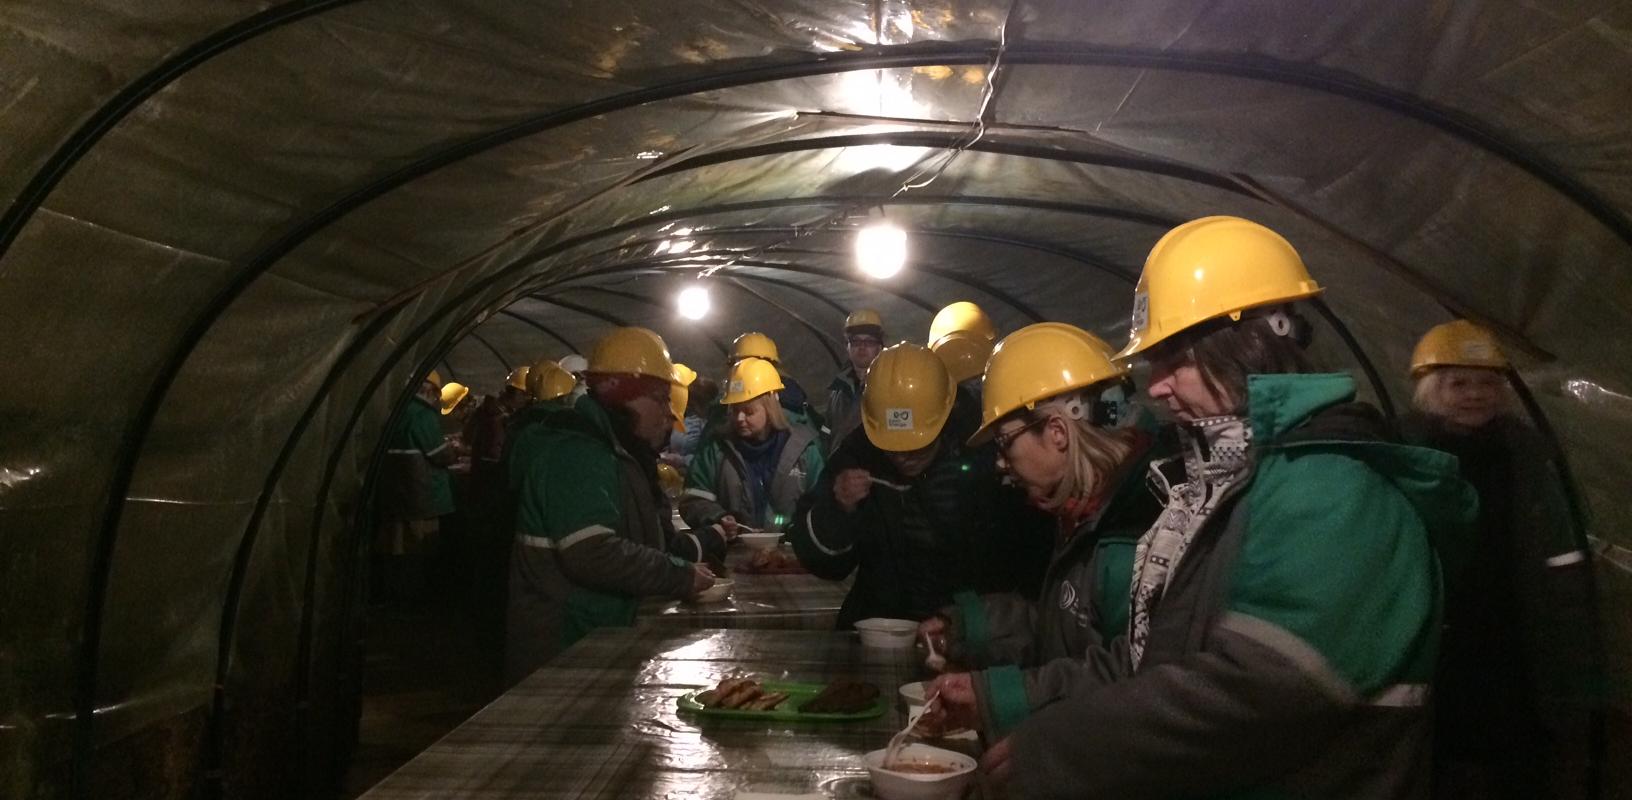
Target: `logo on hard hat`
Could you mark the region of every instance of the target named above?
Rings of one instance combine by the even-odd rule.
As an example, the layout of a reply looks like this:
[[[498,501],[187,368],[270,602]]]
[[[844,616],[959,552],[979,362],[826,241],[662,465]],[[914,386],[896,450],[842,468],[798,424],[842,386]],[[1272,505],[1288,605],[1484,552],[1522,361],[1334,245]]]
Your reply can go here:
[[[1149,317],[1149,297],[1147,293],[1136,293],[1131,318],[1131,328],[1136,331],[1146,328]]]
[[[891,430],[902,430],[909,431],[914,429],[914,423],[913,410],[909,408],[891,408],[886,410],[886,429]]]
[[[1468,342],[1463,344],[1462,351],[1463,357],[1467,359],[1484,360],[1490,360],[1495,356],[1487,342]]]
[[[737,380],[732,380],[729,385],[728,392],[732,394],[740,394],[744,392],[744,382],[739,379]]]

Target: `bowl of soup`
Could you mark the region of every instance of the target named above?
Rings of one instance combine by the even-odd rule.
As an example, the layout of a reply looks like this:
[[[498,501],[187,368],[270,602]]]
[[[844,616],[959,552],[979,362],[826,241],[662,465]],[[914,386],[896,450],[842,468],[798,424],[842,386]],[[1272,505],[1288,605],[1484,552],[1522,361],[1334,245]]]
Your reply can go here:
[[[737,539],[742,542],[751,550],[774,550],[779,545],[783,534],[779,532],[745,532],[737,535]]]
[[[722,602],[730,598],[735,582],[729,579],[717,579],[712,586],[703,590],[692,599],[693,603],[702,604]]]
[[[918,623],[910,620],[883,618],[870,618],[858,621],[854,625],[864,647],[883,649],[900,649],[912,647],[917,633]]]
[[[976,766],[976,759],[961,753],[917,743],[902,748],[895,762],[886,767],[883,763],[885,750],[876,750],[864,755],[864,764],[868,770],[874,795],[885,800],[956,800],[961,797],[971,780]]]

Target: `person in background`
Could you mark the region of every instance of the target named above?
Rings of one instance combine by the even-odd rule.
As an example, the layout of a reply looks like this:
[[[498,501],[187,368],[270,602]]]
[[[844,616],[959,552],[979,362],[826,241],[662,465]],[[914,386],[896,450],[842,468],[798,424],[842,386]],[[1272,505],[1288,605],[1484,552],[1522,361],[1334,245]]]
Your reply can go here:
[[[440,433],[439,414],[443,381],[434,369],[421,381],[415,393],[385,435],[386,447],[377,496],[379,521],[374,548],[380,590],[386,599],[398,605],[412,605],[422,600],[426,589],[426,561],[437,545],[441,517],[454,513],[453,491],[447,469],[456,459],[455,447]]]
[[[688,397],[682,425],[683,431],[675,449],[688,464],[701,447],[705,438],[706,420],[706,413],[718,403],[720,388],[718,382],[700,375],[688,388]]]
[[[674,427],[662,455],[664,461],[672,466],[682,466],[687,463],[688,457],[683,451],[687,434],[686,415],[690,400],[692,385],[698,380],[698,374],[685,364],[678,363],[674,365],[677,383],[671,388],[671,411],[675,418]]]
[[[982,670],[949,675],[940,691],[954,697],[973,697],[976,707],[993,715],[982,722],[985,730],[1011,729],[1031,713],[1070,694],[1090,666],[1083,656],[1126,633],[1132,564],[1136,542],[1160,514],[1161,504],[1146,484],[1146,471],[1158,451],[1151,416],[1127,402],[1131,389],[1125,366],[1111,362],[1112,348],[1085,330],[1049,321],[1028,326],[1003,339],[986,370],[982,426],[975,439],[995,439],[1000,468],[1026,492],[1029,502],[1056,520],[1054,549],[1041,596],[959,593],[955,604],[920,625],[920,634],[933,640],[948,662]]]
[[[726,407],[731,426],[725,435],[712,440],[693,460],[687,478],[687,487],[679,506],[682,518],[693,530],[715,528],[728,538],[735,537],[739,523],[765,532],[785,530],[800,496],[815,484],[823,465],[821,445],[815,430],[790,424],[775,394],[784,386],[773,364],[757,358],[745,358],[732,367],[722,404]]]
[[[674,425],[670,396],[676,373],[661,338],[647,329],[628,327],[613,330],[594,348],[585,377],[589,391],[569,408],[549,415],[519,434],[511,454],[516,496],[516,535],[512,551],[506,650],[506,680],[513,685],[595,627],[633,625],[638,599],[644,596],[688,598],[712,585],[715,576],[705,567],[673,553],[697,549],[694,541],[667,535],[667,512],[657,480],[657,453]]]
[[[959,427],[950,419],[955,389],[943,362],[925,347],[903,343],[884,349],[871,366],[861,401],[862,424],[833,453],[817,486],[801,498],[787,536],[802,564],[817,576],[834,581],[856,576],[837,618],[841,630],[869,616],[924,620],[951,602],[955,591],[997,592],[1012,591],[1035,597],[1052,544],[1047,517],[1027,505],[1022,492],[1002,485],[992,446],[967,447],[974,426]]]
[[[757,358],[767,361],[776,367],[785,387],[777,396],[791,424],[808,427],[819,433],[824,427],[823,418],[810,404],[806,393],[793,377],[782,370],[779,351],[774,341],[764,333],[748,332],[737,337],[733,342],[727,368],[746,358]],[[731,426],[723,408],[716,406],[709,414],[708,432],[722,432]],[[713,434],[705,432],[705,437]]]
[[[852,312],[845,321],[844,332],[847,347],[848,365],[830,382],[826,409],[829,449],[833,450],[861,424],[860,402],[868,369],[883,348],[884,330],[881,317],[876,311],[864,309]]]
[[[978,418],[981,412],[981,376],[997,339],[996,328],[982,309],[972,302],[960,301],[948,305],[937,312],[931,323],[928,344],[931,350],[943,359],[959,388],[959,394],[953,412],[955,416]]]
[[[1480,496],[1476,547],[1448,580],[1444,635],[1436,683],[1435,724],[1436,798],[1585,798],[1593,781],[1591,721],[1601,669],[1590,549],[1566,495],[1561,456],[1545,438],[1515,415],[1507,359],[1488,330],[1460,319],[1429,330],[1415,348],[1411,366],[1414,411],[1399,420],[1405,440],[1456,455],[1463,476]]]
[[[542,358],[528,367],[524,383],[529,400],[508,418],[504,449],[498,462],[498,476],[476,486],[480,501],[469,515],[473,526],[473,576],[471,594],[477,639],[483,650],[495,656],[493,668],[502,672],[502,657],[505,635],[511,550],[516,528],[516,496],[511,477],[515,469],[515,443],[523,433],[552,414],[570,409],[571,395],[580,381],[553,361]]]
[[[1151,464],[1150,478],[1165,501],[1161,515],[1136,544],[1127,634],[1086,654],[1076,689],[1065,699],[1036,710],[1011,730],[989,730],[995,743],[981,758],[990,776],[1022,797],[1184,797],[1427,798],[1429,791],[1429,686],[1437,657],[1441,583],[1436,546],[1455,555],[1477,501],[1446,453],[1392,443],[1380,412],[1354,401],[1355,383],[1349,375],[1312,373],[1304,353],[1310,329],[1292,304],[1321,292],[1290,243],[1266,227],[1235,217],[1207,217],[1174,228],[1153,247],[1135,290],[1130,341],[1116,359],[1144,358],[1151,368],[1147,394],[1178,420],[1179,456]],[[943,676],[942,720],[977,727],[1001,718]]]
[[[503,482],[499,466],[505,447],[505,440],[511,416],[533,401],[527,392],[527,378],[530,371],[530,366],[520,366],[511,371],[506,379],[506,384],[497,395],[489,396],[478,407],[470,420],[464,438],[472,453],[473,474],[479,484],[489,485]]]

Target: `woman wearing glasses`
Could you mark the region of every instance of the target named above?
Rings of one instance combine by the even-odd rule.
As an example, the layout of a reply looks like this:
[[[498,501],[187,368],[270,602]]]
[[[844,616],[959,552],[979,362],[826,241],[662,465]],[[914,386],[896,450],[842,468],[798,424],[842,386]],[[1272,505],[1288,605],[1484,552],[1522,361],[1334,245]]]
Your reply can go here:
[[[1036,507],[1052,514],[1057,522],[1056,545],[1037,601],[1014,594],[955,596],[955,605],[919,626],[922,634],[941,640],[950,662],[985,670],[946,676],[939,683],[944,696],[970,699],[986,716],[985,729],[1010,729],[1032,711],[1067,695],[1087,668],[1082,655],[1125,632],[1134,544],[1162,509],[1144,481],[1155,447],[1148,415],[1126,403],[1126,368],[1111,361],[1112,348],[1086,331],[1061,323],[1039,323],[1019,330],[999,343],[985,370],[981,427],[973,440],[994,439],[1000,467]]]

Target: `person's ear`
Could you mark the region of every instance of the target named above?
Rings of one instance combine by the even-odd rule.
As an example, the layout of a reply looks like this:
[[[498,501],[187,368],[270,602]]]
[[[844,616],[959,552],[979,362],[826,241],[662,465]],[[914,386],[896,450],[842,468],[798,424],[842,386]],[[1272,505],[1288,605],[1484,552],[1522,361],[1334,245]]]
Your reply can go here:
[[[1069,423],[1061,417],[1053,416],[1044,426],[1044,435],[1049,446],[1058,452],[1066,452],[1069,447],[1069,433],[1066,427]]]

